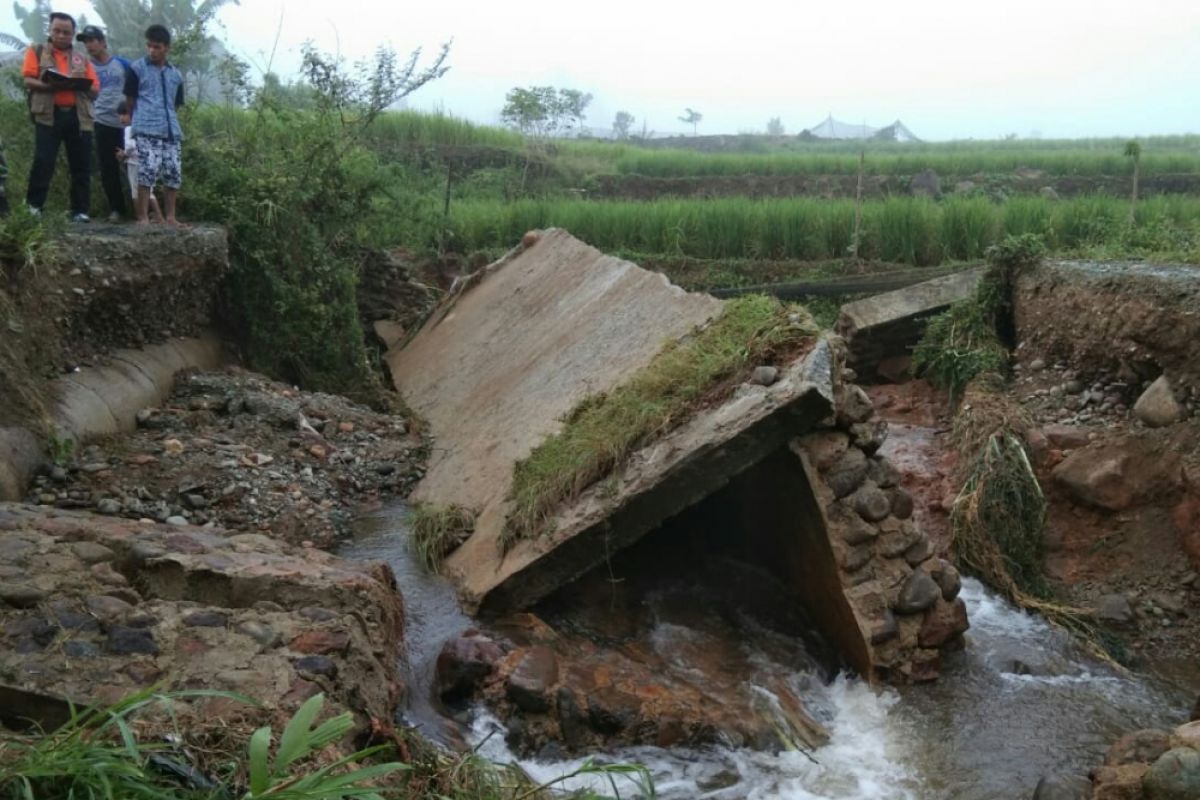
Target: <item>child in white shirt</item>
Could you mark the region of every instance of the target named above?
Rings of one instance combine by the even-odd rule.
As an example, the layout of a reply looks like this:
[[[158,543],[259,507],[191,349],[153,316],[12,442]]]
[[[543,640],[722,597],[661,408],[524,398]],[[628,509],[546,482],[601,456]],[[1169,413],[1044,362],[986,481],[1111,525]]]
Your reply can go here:
[[[132,196],[136,204],[138,196],[138,169],[139,165],[136,142],[131,125],[131,117],[126,103],[122,101],[117,108],[121,123],[124,127],[124,139],[125,149],[116,151],[118,160],[125,162],[129,184],[131,188]],[[149,201],[149,215],[152,222],[162,222],[163,218],[156,198],[152,190]]]

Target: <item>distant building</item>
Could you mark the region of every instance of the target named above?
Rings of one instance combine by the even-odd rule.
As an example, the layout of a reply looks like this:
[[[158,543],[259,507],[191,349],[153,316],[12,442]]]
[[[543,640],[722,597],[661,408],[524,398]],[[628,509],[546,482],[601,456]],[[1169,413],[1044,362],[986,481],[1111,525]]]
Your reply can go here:
[[[906,142],[920,142],[919,138],[899,120],[885,127],[877,128],[862,124],[851,124],[836,120],[830,115],[827,119],[815,126],[800,133],[799,138],[827,140],[872,140]]]

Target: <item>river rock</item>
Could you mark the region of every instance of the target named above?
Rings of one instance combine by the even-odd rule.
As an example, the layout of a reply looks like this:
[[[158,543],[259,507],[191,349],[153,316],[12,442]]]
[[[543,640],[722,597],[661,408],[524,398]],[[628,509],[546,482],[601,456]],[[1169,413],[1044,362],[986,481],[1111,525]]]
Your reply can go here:
[[[837,422],[840,427],[848,428],[855,424],[866,422],[874,415],[874,408],[870,398],[862,388],[856,385],[845,385],[837,397]]]
[[[871,548],[864,544],[846,550],[842,558],[842,566],[844,571],[848,573],[856,573],[870,562],[872,555]]]
[[[869,461],[867,478],[874,482],[880,489],[890,489],[898,486],[901,479],[900,473],[886,457],[876,456]]]
[[[849,435],[840,431],[823,431],[801,437],[798,442],[801,448],[805,450],[813,466],[823,473],[837,464],[849,448]]]
[[[762,386],[769,386],[775,383],[778,378],[778,368],[771,366],[758,366],[753,371],[751,377],[751,383]]]
[[[938,584],[942,591],[943,598],[948,601],[953,600],[957,597],[961,589],[961,575],[954,565],[942,559],[937,559],[928,569],[931,575]]]
[[[897,488],[890,491],[891,507],[891,512],[897,519],[906,520],[910,518],[914,511],[914,502],[912,496],[904,489]]]
[[[855,424],[849,428],[852,444],[861,449],[868,455],[874,455],[882,446],[888,435],[888,424],[885,419]]]
[[[1170,383],[1166,375],[1162,375],[1150,385],[1135,403],[1133,410],[1134,416],[1149,427],[1162,427],[1176,423],[1185,417],[1186,409],[1176,400]]]
[[[1105,755],[1104,762],[1105,766],[1118,766],[1137,763],[1152,763],[1170,748],[1170,736],[1166,731],[1155,729],[1143,729],[1124,735],[1111,746]]]
[[[915,567],[929,559],[932,554],[932,546],[927,536],[921,535],[916,542],[904,551],[903,557],[911,566]]]
[[[877,619],[871,624],[870,642],[874,645],[881,644],[897,636],[899,629],[895,616],[890,609],[885,608]]]
[[[1173,731],[1173,736],[1178,742],[1196,749],[1200,749],[1200,721],[1193,721],[1179,726]]]
[[[918,636],[919,647],[930,648],[939,648],[947,642],[965,632],[969,627],[966,607],[962,598],[949,602],[940,599],[927,613]]]
[[[1058,773],[1045,776],[1038,782],[1033,795],[1033,800],[1089,800],[1092,795],[1092,783],[1084,776],[1070,774]]]
[[[1149,768],[1148,764],[1136,763],[1117,766],[1101,766],[1092,773],[1093,787],[1093,800],[1144,800],[1142,789],[1142,780]]]
[[[1134,610],[1128,598],[1120,594],[1110,594],[1100,597],[1094,608],[1094,615],[1098,620],[1120,626],[1125,626],[1133,624],[1135,620]]]
[[[924,538],[922,533],[909,523],[890,529],[896,525],[895,521],[889,519],[884,526],[884,532],[879,540],[878,549],[880,555],[885,558],[897,558],[901,556],[910,548]]]
[[[895,607],[896,612],[902,614],[914,614],[922,612],[934,604],[941,596],[941,589],[925,570],[917,569],[910,575],[901,588]]]
[[[1132,439],[1126,439],[1100,447],[1096,446],[1075,450],[1052,471],[1053,479],[1077,502],[1111,511],[1121,511],[1161,494],[1173,491],[1182,484],[1181,463],[1176,454],[1160,452],[1150,443]]]
[[[519,661],[507,680],[506,691],[508,698],[521,709],[530,712],[544,712],[551,708],[550,689],[558,681],[558,666],[557,657],[549,647],[539,645],[530,648],[521,655]]]
[[[856,512],[867,522],[877,522],[887,517],[891,512],[891,500],[887,494],[868,481],[866,484],[859,488],[852,498],[852,503]]]
[[[470,630],[446,642],[439,654],[436,663],[436,678],[438,693],[443,699],[453,700],[470,696],[482,682],[494,672],[497,663],[503,658],[504,652],[500,645],[489,637],[475,630]]]
[[[1146,800],[1195,800],[1200,797],[1200,752],[1189,747],[1178,747],[1168,751],[1156,760],[1142,780],[1142,786]]]
[[[836,462],[825,477],[826,483],[836,498],[846,497],[854,492],[861,486],[866,479],[868,470],[867,458],[863,452],[856,448],[849,448]]]

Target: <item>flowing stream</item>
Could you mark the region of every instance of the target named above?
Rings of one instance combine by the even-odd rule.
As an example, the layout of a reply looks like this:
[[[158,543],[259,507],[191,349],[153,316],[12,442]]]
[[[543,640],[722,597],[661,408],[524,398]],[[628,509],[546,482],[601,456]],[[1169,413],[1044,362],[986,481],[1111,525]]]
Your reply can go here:
[[[1183,722],[1191,697],[1183,690],[1146,675],[1124,674],[1090,657],[1068,637],[995,596],[974,580],[965,580],[963,591],[971,623],[965,650],[948,658],[937,684],[875,691],[858,679],[841,676],[828,683],[793,661],[765,665],[792,672],[790,684],[799,689],[807,709],[831,731],[831,741],[810,755],[800,752],[772,753],[722,747],[699,749],[632,748],[596,755],[605,760],[642,763],[652,772],[658,797],[720,800],[782,798],[1011,800],[1030,797],[1039,777],[1053,771],[1087,772],[1118,736],[1142,727],[1170,727]],[[436,656],[443,642],[472,624],[459,610],[447,582],[426,574],[414,563],[407,545],[407,510],[395,503],[362,518],[357,539],[342,550],[343,557],[381,559],[393,565],[406,601],[410,705],[404,717],[429,737],[443,742],[455,739],[455,725],[442,716],[431,691]],[[488,757],[501,762],[519,761],[534,778],[547,781],[575,770],[583,760],[543,762],[519,759],[505,746],[502,723],[480,709],[462,735]],[[751,663],[776,659],[780,648],[757,640],[753,627],[746,627],[738,643]],[[566,787],[589,785],[612,794],[608,780],[593,776],[573,779]],[[668,649],[674,637],[690,635],[662,622],[657,638]],[[637,796],[631,785],[617,779],[622,797]]]

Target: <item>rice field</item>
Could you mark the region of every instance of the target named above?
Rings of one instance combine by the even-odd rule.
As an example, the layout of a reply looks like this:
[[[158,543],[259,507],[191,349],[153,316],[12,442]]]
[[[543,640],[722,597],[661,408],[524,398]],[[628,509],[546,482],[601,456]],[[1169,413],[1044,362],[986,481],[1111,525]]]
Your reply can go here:
[[[504,248],[515,244],[526,230],[559,226],[601,250],[718,259],[774,259],[819,260],[846,257],[854,234],[854,202],[801,198],[762,200],[730,198],[706,200],[605,201],[563,200],[475,201],[455,203],[449,221],[451,241],[458,252]],[[1071,252],[1109,248],[1130,253],[1167,251],[1200,254],[1200,197],[1157,197],[1138,203],[1134,223],[1129,223],[1129,201],[1096,196],[1065,200],[1023,197],[997,203],[984,198],[953,198],[939,202],[918,198],[894,198],[864,203],[859,256],[921,267],[980,258],[987,248],[1008,234],[1037,233],[1052,251]]]

